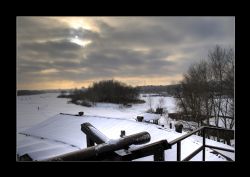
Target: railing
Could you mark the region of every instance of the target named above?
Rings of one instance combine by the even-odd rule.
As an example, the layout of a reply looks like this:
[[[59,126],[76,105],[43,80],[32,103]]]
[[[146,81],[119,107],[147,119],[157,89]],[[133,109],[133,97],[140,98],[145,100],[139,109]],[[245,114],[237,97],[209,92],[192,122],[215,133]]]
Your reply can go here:
[[[171,146],[176,144],[177,146],[177,161],[188,161],[191,159],[201,151],[202,151],[202,161],[205,161],[205,149],[206,147],[209,148],[221,150],[229,152],[234,152],[234,150],[224,148],[208,145],[206,145],[206,131],[209,130],[223,131],[234,132],[234,130],[231,130],[222,128],[218,128],[206,126],[203,126],[199,128],[178,138],[168,143],[171,145]],[[203,141],[202,142],[202,146],[200,147],[188,156],[182,160],[181,159],[181,141],[198,132],[202,132]]]
[[[142,144],[150,141],[150,136],[147,132],[143,132],[125,137],[112,142],[103,134],[93,126],[89,123],[85,123],[81,125],[81,130],[86,134],[87,146],[89,148],[50,159],[50,160],[54,161],[63,160],[85,161],[94,160],[104,160],[129,161],[140,158],[148,156],[153,155],[154,161],[165,161],[165,150],[171,149],[172,146],[176,144],[177,146],[177,161],[189,161],[191,159],[201,151],[203,151],[202,156],[202,160],[205,161],[205,147],[209,148],[221,150],[230,152],[234,152],[234,150],[208,145],[206,145],[205,139],[206,135],[206,131],[210,129],[218,131],[232,131],[234,130],[204,126],[199,128],[176,139],[170,142],[163,140],[149,144],[137,149],[133,150],[128,150],[130,145],[135,144]],[[182,160],[181,159],[181,141],[198,132],[202,132],[203,142],[201,147],[200,147],[188,156]]]
[[[101,161],[132,161],[132,160],[148,156],[153,155],[154,161],[165,161],[165,150],[171,149],[172,146],[176,144],[177,148],[177,161],[188,161],[200,152],[202,151],[202,161],[206,161],[205,154],[205,148],[209,148],[221,150],[230,152],[234,152],[234,150],[208,145],[206,143],[206,135],[207,131],[213,130],[220,131],[226,131],[233,132],[233,130],[204,126],[199,128],[176,139],[170,142],[166,140],[162,140],[157,142],[152,143],[136,149],[131,149],[129,145],[135,145],[147,143],[150,141],[150,134],[147,132],[143,132],[135,134],[129,136],[125,136],[117,140],[111,140],[108,138],[97,129],[89,123],[85,123],[81,125],[81,130],[86,134],[87,148],[77,151],[51,158],[44,161]],[[201,132],[202,138],[202,146],[197,149],[189,155],[183,159],[181,159],[181,141],[189,137],[194,134],[198,133]],[[32,161],[32,159],[28,158],[20,158],[24,161]]]

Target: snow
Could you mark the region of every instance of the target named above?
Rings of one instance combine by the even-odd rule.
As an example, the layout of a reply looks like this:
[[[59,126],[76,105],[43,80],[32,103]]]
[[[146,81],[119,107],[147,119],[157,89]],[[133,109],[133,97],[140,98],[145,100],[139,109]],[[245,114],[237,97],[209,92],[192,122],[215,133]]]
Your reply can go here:
[[[95,134],[95,136],[99,137],[103,142],[108,142],[109,140],[105,135],[98,130],[91,126],[89,127],[91,131],[91,132]]]
[[[179,133],[175,133],[174,131],[170,133],[162,131],[162,129],[158,129],[158,126],[152,125],[154,124],[140,123],[125,119],[121,120],[113,118],[90,116],[87,115],[79,117],[77,116],[63,115],[59,114],[55,116],[26,130],[20,132],[20,133],[30,135],[34,137],[44,138],[48,139],[62,142],[68,144],[81,148],[86,148],[86,137],[80,128],[82,123],[89,122],[100,131],[99,134],[104,134],[107,138],[112,139],[120,139],[120,130],[125,130],[127,136],[144,131],[152,132],[151,135],[151,142],[155,142],[160,140],[164,137],[172,140],[180,136]]]
[[[64,143],[60,143],[56,141],[45,139],[47,140],[43,140],[33,137],[29,136],[24,138],[18,143],[18,146],[17,153],[21,156],[27,153],[28,153],[31,158],[35,160],[43,160],[48,158],[66,153],[72,152],[80,149]]]
[[[164,127],[158,125],[150,124],[143,122],[136,122],[135,120],[138,115],[144,114],[149,107],[147,103],[141,104],[133,104],[131,108],[122,108],[116,104],[99,103],[94,107],[87,107],[71,104],[67,104],[68,99],[64,98],[56,98],[60,94],[54,93],[47,93],[47,94],[24,96],[17,96],[17,154],[22,155],[27,153],[35,160],[41,160],[81,149],[86,148],[86,136],[81,130],[81,124],[87,122],[88,122],[98,129],[99,131],[110,139],[109,142],[116,142],[116,140],[120,138],[121,129],[126,131],[126,136],[145,131],[150,132],[151,140],[146,145],[160,140],[165,139],[169,142],[185,134],[185,132],[181,133],[174,132],[174,129],[169,129],[166,125],[166,119],[161,117],[159,121]],[[187,156],[202,145],[202,139],[198,136],[194,135],[182,141],[182,149],[181,160]],[[164,97],[164,107],[170,112],[176,112],[174,98],[170,97]],[[213,154],[211,149],[206,148],[206,160],[215,161],[226,161],[224,157]],[[170,149],[165,151],[165,157],[166,161],[176,161],[176,144]],[[233,147],[211,140],[205,140],[213,146],[217,146],[234,149]],[[81,111],[84,111],[84,116],[73,116],[58,114],[62,112],[65,113],[76,114]],[[144,158],[137,159],[134,161],[153,161],[152,155]],[[153,101],[153,107],[155,110],[158,100],[162,97],[152,97]],[[136,149],[145,145],[144,143],[140,145],[131,145],[130,150]],[[191,160],[201,160],[201,153],[200,153]],[[234,153],[228,153],[227,151],[228,156],[234,160]],[[147,101],[147,97],[140,97],[146,101]]]
[[[110,103],[99,103],[94,107],[84,107],[79,105],[71,104],[66,104],[69,99],[65,98],[55,98],[61,93],[48,93],[46,94],[35,95],[21,96],[17,96],[17,127],[18,131],[20,130],[24,130],[55,115],[59,113],[64,113],[75,114],[82,111],[86,114],[95,116],[114,117],[118,118],[135,120],[137,116],[141,114],[146,112],[149,108],[148,103],[138,104],[133,104],[131,108],[120,107],[119,105]],[[170,97],[164,97],[164,104],[163,106],[167,108],[168,112],[176,112],[174,98]],[[152,97],[153,108],[156,109],[158,102],[161,97]],[[141,97],[141,99],[147,101],[147,97]]]
[[[140,114],[139,115],[139,116],[143,116],[143,120],[145,121],[156,120],[160,119],[160,114],[145,113],[144,113]]]

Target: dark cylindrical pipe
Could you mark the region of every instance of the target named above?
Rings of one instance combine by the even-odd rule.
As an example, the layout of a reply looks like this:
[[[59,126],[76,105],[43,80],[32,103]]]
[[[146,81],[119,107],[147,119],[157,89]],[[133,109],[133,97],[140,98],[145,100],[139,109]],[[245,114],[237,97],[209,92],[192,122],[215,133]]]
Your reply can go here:
[[[135,145],[142,144],[149,142],[151,138],[149,133],[147,132],[143,132],[139,133],[124,137],[117,140],[110,140],[107,142],[94,146],[81,150],[56,157],[46,160],[47,161],[81,161],[88,160],[92,158],[99,156],[97,155],[102,155],[109,152],[113,152],[127,147],[130,145],[135,144]]]
[[[85,123],[81,124],[81,129],[86,135],[87,136],[93,141],[98,144],[99,144],[109,141],[109,138],[107,137],[101,132],[92,125],[91,124],[87,122],[88,123]]]

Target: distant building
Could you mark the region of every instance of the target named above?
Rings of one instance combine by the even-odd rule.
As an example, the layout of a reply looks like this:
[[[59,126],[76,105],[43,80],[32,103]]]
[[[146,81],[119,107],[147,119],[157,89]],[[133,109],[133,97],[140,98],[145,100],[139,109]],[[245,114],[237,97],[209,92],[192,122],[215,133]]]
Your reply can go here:
[[[137,116],[137,121],[141,122],[145,122],[150,123],[158,124],[158,121],[160,118],[161,117],[160,114],[145,113],[143,113]]]

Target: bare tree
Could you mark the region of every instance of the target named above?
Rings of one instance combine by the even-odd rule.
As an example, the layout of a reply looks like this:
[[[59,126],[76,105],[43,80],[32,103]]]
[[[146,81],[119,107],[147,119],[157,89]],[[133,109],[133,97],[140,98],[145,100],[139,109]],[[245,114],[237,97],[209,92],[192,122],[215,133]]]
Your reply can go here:
[[[177,104],[181,113],[187,115],[191,116],[192,120],[198,123],[198,126],[202,125],[205,119],[207,124],[209,124],[209,119],[214,116],[215,120],[215,125],[219,127],[219,122],[220,118],[224,124],[225,128],[232,128],[234,125],[234,52],[232,48],[224,49],[217,45],[214,49],[209,51],[208,57],[207,61],[203,60],[190,66],[190,67],[186,74],[184,74],[184,78],[181,82],[181,89],[176,92]]]
[[[157,107],[159,108],[163,108],[165,103],[164,97],[160,97],[162,98],[159,98]]]
[[[216,127],[217,126],[219,126],[219,120],[221,120],[224,124],[224,128],[229,128],[233,126],[227,127],[227,118],[225,117],[231,117],[231,124],[235,123],[234,122],[234,113],[233,115],[234,109],[234,51],[232,48],[226,49],[221,48],[220,46],[216,46],[212,51],[209,51],[208,59],[210,66],[212,74],[212,80],[214,84],[213,94],[213,98],[212,100],[214,105],[213,109],[213,113],[215,120]]]
[[[147,98],[149,108],[148,112],[153,112],[153,100],[151,96],[149,94]]]
[[[211,104],[209,90],[209,86],[208,81],[210,76],[207,62],[203,61],[201,61],[201,62],[197,64],[193,64],[185,75],[183,80],[181,83],[181,89],[182,91],[177,94],[178,104],[179,108],[181,108],[181,112],[187,116],[191,117],[192,120],[198,123],[198,126],[202,125],[203,121],[206,117],[208,124],[209,122],[208,120],[211,115]]]

